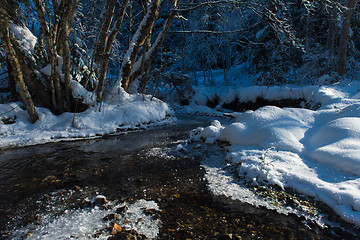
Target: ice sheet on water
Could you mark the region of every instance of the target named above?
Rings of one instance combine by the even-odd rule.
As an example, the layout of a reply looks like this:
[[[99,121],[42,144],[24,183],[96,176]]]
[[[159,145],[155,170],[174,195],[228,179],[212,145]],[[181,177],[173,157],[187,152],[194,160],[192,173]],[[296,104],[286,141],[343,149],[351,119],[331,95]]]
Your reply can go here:
[[[144,210],[148,209],[152,209],[158,211],[160,210],[157,204],[153,201],[149,201],[141,199],[129,206],[129,207],[124,218],[129,221],[123,225],[126,230],[134,230],[140,234],[142,234],[151,239],[155,238],[159,234],[159,230],[161,222],[159,219],[153,219],[153,217],[149,215],[144,213]]]
[[[273,200],[264,198],[257,195],[252,191],[244,184],[238,181],[230,174],[224,169],[224,163],[213,159],[207,159],[202,162],[202,166],[206,170],[205,177],[208,182],[208,186],[210,190],[214,195],[219,196],[224,196],[230,198],[234,200],[238,200],[243,203],[251,204],[257,207],[265,207],[268,209],[274,210],[279,213],[287,215],[290,214],[295,214],[298,216],[302,216],[309,220],[316,222],[320,226],[324,226],[327,222],[322,215],[316,215],[309,212],[305,208],[303,212],[302,209],[297,209],[288,206],[274,205]]]
[[[72,238],[83,239],[91,239],[96,232],[98,230],[106,227],[106,223],[102,220],[106,215],[112,212],[109,210],[102,210],[99,208],[95,208],[93,209],[67,210],[62,214],[55,217],[51,215],[47,215],[43,216],[39,225],[26,226],[26,229],[20,229],[13,234],[15,238],[23,236],[25,232],[30,232],[32,236],[28,239],[41,239],[45,240],[66,239]],[[107,239],[108,236],[104,235],[100,235],[97,239]],[[32,231],[27,228],[33,228],[36,227]]]
[[[108,239],[109,235],[106,231],[100,231],[109,226],[109,223],[103,220],[107,215],[111,214],[114,210],[124,205],[123,203],[116,205],[111,209],[103,209],[98,207],[90,208],[66,210],[55,214],[54,213],[50,213],[40,216],[40,220],[37,224],[31,223],[20,229],[15,230],[12,234],[13,239],[22,239],[26,234],[30,233],[28,239],[39,239],[43,240],[68,239],[72,238],[77,239]],[[128,205],[128,208],[123,217],[118,222],[118,224],[127,230],[134,230],[150,239],[154,238],[158,235],[161,222],[159,219],[154,219],[150,214],[145,214],[144,210],[151,209],[158,211],[160,210],[157,204],[153,201],[149,201],[141,199],[136,202]]]
[[[170,148],[162,148],[154,147],[156,148],[152,148],[147,152],[147,156],[152,157],[160,157],[166,159],[174,159],[175,157],[171,155],[169,155]]]

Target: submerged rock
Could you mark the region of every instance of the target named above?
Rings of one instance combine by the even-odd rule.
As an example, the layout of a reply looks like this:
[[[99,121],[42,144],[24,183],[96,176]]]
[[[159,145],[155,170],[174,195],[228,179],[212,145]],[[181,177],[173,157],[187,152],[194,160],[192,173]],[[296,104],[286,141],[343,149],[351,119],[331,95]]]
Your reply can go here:
[[[104,195],[98,195],[92,199],[91,204],[94,205],[104,205],[108,203],[108,201]]]
[[[46,177],[40,182],[44,185],[59,184],[61,184],[61,180],[57,178],[57,177],[53,175],[50,175]]]
[[[114,223],[111,229],[111,230],[110,234],[114,235],[120,232],[122,232],[122,227],[119,225],[115,223]]]
[[[108,215],[103,218],[104,221],[109,221],[118,220],[119,219],[119,215],[114,213],[112,213]]]
[[[127,212],[128,206],[126,205],[123,206],[116,209],[116,213],[121,214],[121,215],[125,214],[126,210]]]
[[[145,235],[140,234],[137,232],[133,230],[127,231],[126,230],[124,231],[118,232],[114,235],[108,238],[110,240],[136,240],[147,239]]]

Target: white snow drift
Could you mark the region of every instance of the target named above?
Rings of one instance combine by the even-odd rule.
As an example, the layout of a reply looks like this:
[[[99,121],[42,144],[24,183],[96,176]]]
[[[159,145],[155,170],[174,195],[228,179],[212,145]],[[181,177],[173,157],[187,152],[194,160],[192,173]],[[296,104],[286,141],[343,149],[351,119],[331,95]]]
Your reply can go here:
[[[208,143],[212,143],[218,140],[230,143],[229,152],[227,158],[229,162],[239,164],[238,172],[254,184],[268,184],[277,185],[283,188],[294,188],[297,192],[314,197],[330,206],[337,214],[347,221],[360,226],[360,103],[358,99],[348,97],[354,89],[343,90],[333,87],[322,87],[317,89],[313,89],[311,98],[322,104],[321,108],[315,111],[306,109],[294,108],[280,108],[273,106],[267,106],[254,111],[233,114],[236,118],[234,123],[222,126],[219,121],[215,121],[210,126],[203,129],[197,138],[202,138]],[[290,91],[279,88],[267,88],[267,95],[271,94],[274,98],[278,98],[280,93],[286,93]],[[254,95],[263,95],[264,93],[258,92]],[[257,88],[260,92],[264,88]],[[272,96],[267,98],[272,101]]]
[[[169,123],[174,121],[174,114],[167,104],[155,98],[151,99],[151,96],[144,96],[140,94],[129,95],[124,92],[114,100],[104,103],[99,111],[99,106],[91,107],[83,113],[65,113],[59,116],[55,116],[47,108],[36,108],[39,115],[39,119],[35,124],[31,124],[27,112],[20,107],[20,103],[0,104],[0,119],[10,119],[14,120],[14,124],[0,124],[0,148],[6,148],[18,146],[32,145],[63,140],[68,140],[82,138],[91,138],[107,134],[113,134],[122,129],[135,129],[140,127],[144,127]],[[82,97],[86,103],[91,103],[91,93],[87,92],[76,82],[72,80],[72,85],[75,85],[74,94]]]

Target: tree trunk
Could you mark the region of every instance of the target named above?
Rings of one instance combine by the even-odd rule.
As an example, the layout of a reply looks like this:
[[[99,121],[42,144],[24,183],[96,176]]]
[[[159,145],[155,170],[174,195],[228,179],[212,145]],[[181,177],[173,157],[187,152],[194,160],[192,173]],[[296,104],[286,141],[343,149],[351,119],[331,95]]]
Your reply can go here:
[[[49,58],[52,70],[51,73],[50,84],[49,82],[50,88],[52,101],[53,111],[57,112],[58,108],[57,104],[57,100],[55,88],[55,81],[59,82],[59,78],[57,68],[57,55],[55,46],[55,43],[53,39],[52,33],[48,24],[46,21],[45,15],[45,11],[44,6],[38,1],[40,0],[33,0],[37,12],[40,24],[40,28],[44,36],[45,41],[47,46],[47,50],[48,58]]]
[[[132,81],[141,76],[140,85],[144,85],[143,84],[146,80],[147,73],[149,72],[151,65],[152,62],[155,57],[169,30],[176,13],[175,11],[170,11],[169,15],[161,31],[157,37],[154,43],[149,50],[143,53],[143,57],[140,58],[135,65],[136,67],[133,68],[131,73],[131,77],[130,81]],[[174,10],[177,6],[178,1],[174,0],[173,4],[173,8]]]
[[[59,39],[60,46],[62,46],[61,53],[62,51],[63,63],[63,67],[62,71],[65,77],[64,81],[65,83],[65,97],[67,104],[67,109],[72,111],[71,106],[71,95],[70,84],[71,76],[70,72],[71,68],[71,60],[70,49],[68,40],[71,28],[71,24],[74,18],[78,1],[79,0],[64,0],[67,7],[67,8],[65,12],[62,17],[60,28],[61,30],[60,34]]]
[[[7,59],[8,76],[9,80],[9,86],[11,95],[13,99],[14,100],[16,101],[18,97],[17,95],[15,79],[13,71],[9,59]]]
[[[329,25],[328,32],[327,43],[326,48],[328,52],[330,61],[329,64],[327,71],[327,72],[331,72],[335,70],[334,68],[336,68],[334,60],[334,49],[335,31],[335,19],[336,15],[335,6],[331,6],[330,12]]]
[[[335,23],[335,8],[333,5],[330,11],[329,25],[328,29],[327,46],[327,50],[331,53],[333,52],[334,42]]]
[[[64,106],[60,81],[60,76],[58,66],[58,54],[60,53],[64,58],[64,68],[63,68],[65,76],[65,91],[66,99],[70,102],[70,94],[69,90],[70,82],[70,54],[68,42],[68,38],[71,27],[70,27],[74,16],[78,0],[64,0],[57,4],[57,1],[53,1],[54,19],[53,25],[51,22],[51,17],[46,18],[45,14],[47,9],[44,8],[44,1],[33,0],[40,23],[40,28],[44,35],[44,37],[47,47],[47,54],[49,58],[51,66],[51,76],[50,85],[54,112],[60,114],[64,112]]]
[[[342,29],[340,37],[339,53],[338,60],[338,64],[337,71],[340,76],[343,76],[345,72],[346,61],[347,53],[347,49],[349,34],[349,32],[351,21],[353,14],[356,2],[356,0],[348,0],[347,9],[345,13],[343,18]]]
[[[71,95],[70,84],[71,76],[70,72],[71,68],[71,60],[70,49],[68,41],[68,39],[67,37],[63,43],[63,51],[62,49],[63,55],[63,66],[62,70],[64,75],[65,91],[65,97],[67,105],[67,109],[70,110],[71,110]]]
[[[31,122],[34,123],[38,120],[38,115],[34,105],[31,97],[28,91],[24,82],[23,76],[19,62],[13,48],[12,47],[10,39],[9,22],[7,11],[0,5],[0,21],[1,25],[0,32],[0,37],[2,41],[3,47],[11,66],[11,68],[14,74],[14,79],[19,92],[19,94],[25,105],[28,113],[30,117]]]
[[[97,102],[101,102],[102,100],[102,95],[106,77],[109,61],[111,48],[116,37],[120,30],[129,0],[124,0],[121,7],[118,19],[116,23],[115,27],[107,39],[105,47],[104,53],[101,59],[101,64],[99,80],[97,90],[96,89],[97,97]]]
[[[56,99],[55,106],[55,113],[60,114],[64,112],[63,101],[61,90],[60,80],[60,76],[58,66],[58,60],[55,42],[52,47],[51,56],[51,67],[52,65],[51,77],[53,80],[54,87]]]
[[[157,18],[158,12],[158,7],[161,0],[153,0],[148,7],[147,14],[145,15],[132,39],[131,43],[128,50],[124,57],[120,71],[118,82],[119,85],[121,84],[125,91],[127,91],[129,86],[130,81],[131,71],[133,67],[138,54],[144,43],[148,35],[151,31],[154,23]]]
[[[106,11],[101,27],[99,30],[100,33],[96,49],[95,50],[95,61],[97,65],[96,68],[95,72],[98,77],[99,71],[101,66],[105,48],[109,32],[109,31],[113,17],[115,8],[115,0],[107,0]]]

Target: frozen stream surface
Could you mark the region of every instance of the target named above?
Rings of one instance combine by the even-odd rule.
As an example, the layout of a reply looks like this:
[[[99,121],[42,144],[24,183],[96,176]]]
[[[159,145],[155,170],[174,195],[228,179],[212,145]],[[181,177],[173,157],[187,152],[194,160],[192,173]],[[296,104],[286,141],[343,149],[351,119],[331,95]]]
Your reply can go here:
[[[359,239],[359,230],[350,225],[342,222],[326,208],[322,213],[310,215],[295,208],[278,206],[266,197],[255,195],[241,180],[232,175],[232,171],[226,167],[225,152],[217,146],[198,143],[191,143],[187,139],[191,130],[197,127],[209,125],[213,118],[204,116],[188,116],[182,115],[175,124],[140,132],[136,132],[94,140],[57,143],[0,151],[0,239],[122,239],[137,235],[137,239],[309,239]],[[96,195],[100,199],[104,196],[109,202],[102,204],[94,204]]]

